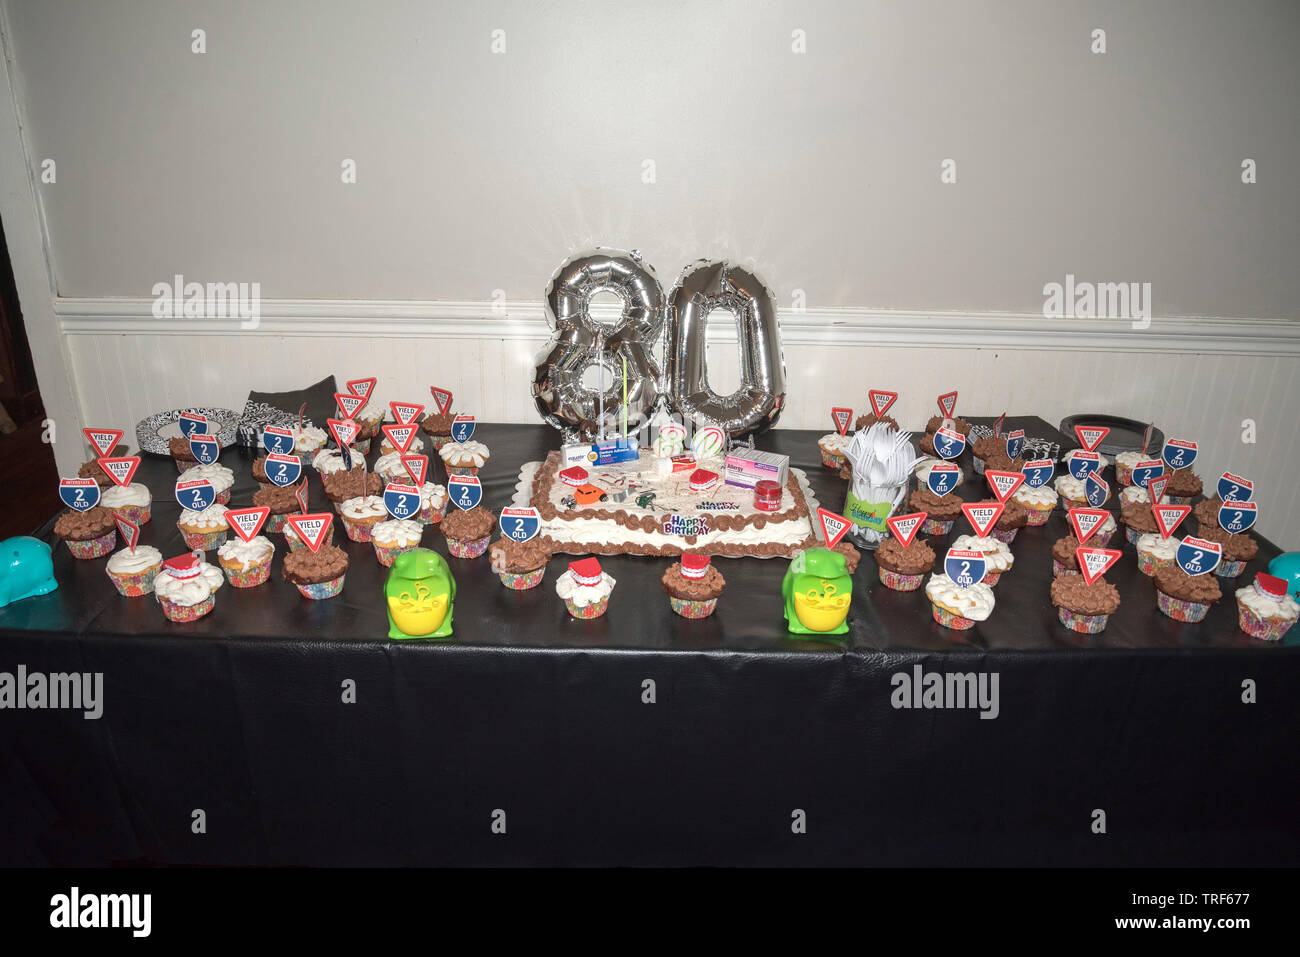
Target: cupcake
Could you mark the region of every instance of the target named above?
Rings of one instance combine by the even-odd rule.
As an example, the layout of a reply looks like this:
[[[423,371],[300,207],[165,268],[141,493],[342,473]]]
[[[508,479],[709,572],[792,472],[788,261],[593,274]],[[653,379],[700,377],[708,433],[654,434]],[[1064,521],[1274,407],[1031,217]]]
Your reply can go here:
[[[199,463],[190,448],[188,438],[180,436],[170,438],[168,444],[169,452],[179,472],[183,472]]]
[[[1141,462],[1148,459],[1143,453],[1136,451],[1125,451],[1116,455],[1115,461],[1117,481],[1121,486],[1133,487],[1132,469]]]
[[[1113,514],[1109,512],[1107,516],[1089,537],[1086,543],[1080,543],[1090,547],[1103,547],[1108,546],[1119,527]]]
[[[455,509],[443,519],[439,526],[447,540],[448,549],[451,555],[460,558],[471,559],[481,556],[486,551],[491,532],[496,522],[496,517],[492,511],[479,505],[469,510]]]
[[[895,537],[891,536],[880,543],[875,555],[879,578],[886,587],[900,591],[914,591],[921,586],[925,574],[933,568],[936,557],[935,551],[918,536],[909,545],[904,546]]]
[[[1117,588],[1100,577],[1089,585],[1078,572],[1070,572],[1061,575],[1052,582],[1050,590],[1052,604],[1056,606],[1060,622],[1073,631],[1088,634],[1097,634],[1104,630],[1109,616],[1119,607],[1120,597]]]
[[[988,469],[1011,471],[1019,471],[1025,462],[1021,457],[1013,460],[1006,453],[1006,438],[987,435],[976,439],[971,448],[974,470],[981,475]]]
[[[913,470],[917,483],[917,488],[926,488],[931,471],[935,465],[941,464],[945,461],[931,455],[920,459]],[[961,485],[964,479],[962,471],[959,467],[955,473],[949,473],[953,478],[953,489]]]
[[[312,467],[322,476],[331,475],[345,471],[343,456],[337,449],[322,449],[315,454],[312,459]],[[360,472],[365,470],[364,456],[354,449],[351,454],[352,472]]]
[[[679,562],[672,563],[661,578],[662,587],[669,598],[672,611],[682,617],[692,619],[708,618],[714,611],[725,584],[724,576],[712,565],[709,555],[684,553]]]
[[[229,504],[231,497],[231,490],[234,483],[234,475],[232,470],[218,463],[208,465],[198,464],[185,470],[179,477],[178,482],[207,479],[212,485],[216,492],[216,503],[223,504]]]
[[[1300,604],[1288,594],[1285,581],[1271,576],[1259,575],[1251,585],[1237,590],[1235,594],[1237,602],[1240,628],[1247,634],[1254,638],[1270,641],[1280,640],[1300,616]]]
[[[1076,551],[1081,545],[1075,535],[1070,534],[1054,542],[1051,550],[1053,573],[1054,577],[1066,574],[1079,572]],[[1089,547],[1092,547],[1092,537],[1089,541]]]
[[[1153,510],[1150,505],[1134,503],[1122,506],[1121,517],[1126,529],[1126,537],[1129,543],[1136,543],[1142,535],[1159,531]]]
[[[976,622],[987,620],[995,604],[993,589],[985,584],[979,583],[966,587],[958,586],[944,574],[934,572],[926,584],[926,596],[931,601],[934,620],[942,626],[956,630],[966,630],[972,628]]]
[[[385,415],[388,410],[386,402],[379,401],[377,397],[372,395],[363,408],[354,413],[353,417],[360,428],[356,439],[352,447],[363,454],[369,453],[371,440],[379,434]]]
[[[415,455],[424,453],[424,441],[417,435],[413,435],[410,443],[407,449],[403,452],[393,445],[386,435],[380,445],[380,450],[381,454],[385,454],[396,452],[400,454]]]
[[[368,495],[347,499],[340,503],[338,510],[341,518],[345,533],[350,540],[363,543],[371,541],[373,527],[387,518],[388,514],[383,498],[378,495]]]
[[[299,592],[305,597],[317,600],[334,597],[342,590],[349,563],[348,555],[339,547],[332,545],[322,545],[316,553],[306,548],[288,553],[283,562],[283,577],[298,587]]]
[[[1203,490],[1202,481],[1190,468],[1186,468],[1165,473],[1170,477],[1165,490],[1165,496],[1169,504],[1191,504],[1194,499],[1201,495]]]
[[[1063,455],[1061,461],[1066,467],[1068,472],[1070,465],[1076,455],[1085,450],[1079,449],[1072,449]],[[1096,471],[1101,472],[1111,464],[1110,460],[1105,456],[1099,454]]]
[[[217,554],[218,562],[231,586],[241,588],[257,586],[268,580],[275,547],[270,539],[262,535],[258,535],[247,541],[237,538],[231,538],[219,547]]]
[[[1019,530],[1027,524],[1028,518],[1027,508],[1011,499],[1003,503],[1004,507],[994,526],[990,531],[991,537],[1007,544],[1013,542]],[[992,506],[998,504],[995,499],[980,500],[979,505]]]
[[[838,470],[847,464],[845,453],[853,439],[853,435],[840,435],[837,431],[822,436],[818,441],[818,445],[824,467]]]
[[[267,506],[271,510],[264,525],[264,531],[271,533],[283,532],[286,528],[287,516],[299,509],[297,495],[299,484],[284,487],[268,486],[253,493],[253,506]]]
[[[155,579],[162,566],[162,556],[160,551],[152,546],[137,544],[134,550],[125,548],[113,553],[107,562],[106,571],[116,590],[124,597],[139,597],[153,592]]]
[[[1022,457],[1011,459],[1006,453],[1004,447],[999,446],[989,453],[983,459],[983,468],[976,468],[981,474],[987,470],[995,470],[1021,472],[1027,460]]]
[[[287,516],[282,516],[283,525],[282,532],[286,543],[290,551],[294,551],[308,547],[301,539],[293,525],[287,521]],[[332,521],[325,531],[322,545],[332,545],[335,525]]]
[[[432,444],[435,451],[440,451],[443,446],[451,441],[451,434],[452,426],[456,413],[450,409],[446,413],[430,412],[425,415],[421,423],[421,430],[431,438]]]
[[[1178,564],[1156,570],[1154,577],[1156,587],[1158,608],[1169,617],[1182,622],[1198,622],[1204,618],[1210,606],[1223,596],[1216,576],[1207,574],[1189,576]]]
[[[408,483],[411,477],[401,461],[401,457],[404,453],[394,451],[382,455],[376,460],[373,466],[373,471],[380,476],[387,482],[393,482]]]
[[[1049,485],[1032,488],[1022,483],[1010,499],[1024,508],[1026,512],[1026,526],[1038,527],[1046,524],[1059,499],[1058,493]]]
[[[183,509],[177,521],[177,525],[187,545],[191,550],[206,551],[217,548],[225,541],[228,530],[228,523],[225,516],[226,506],[216,503],[200,511]]]
[[[141,527],[150,521],[152,496],[147,486],[139,483],[133,483],[127,486],[112,485],[101,492],[100,505],[119,517],[123,518]]]
[[[843,556],[845,560],[845,570],[847,574],[852,575],[855,571],[860,561],[861,553],[846,536],[840,540],[831,550]]]
[[[1062,501],[1062,506],[1067,509],[1078,507],[1091,507],[1086,495],[1086,480],[1077,479],[1067,473],[1055,479],[1054,486]]]
[[[1259,548],[1258,541],[1248,532],[1232,533],[1218,527],[1202,527],[1199,532],[1201,538],[1220,544],[1222,548],[1221,561],[1213,571],[1217,576],[1225,578],[1235,578],[1243,572],[1246,564],[1257,556]]]
[[[154,593],[167,619],[174,622],[191,622],[208,614],[214,606],[214,595],[223,583],[223,575],[220,569],[192,555],[167,560],[154,579]]]
[[[449,475],[475,475],[486,463],[490,454],[487,446],[480,442],[471,440],[463,443],[450,443],[443,445],[439,452]]]
[[[98,505],[83,512],[70,510],[59,516],[54,527],[54,534],[66,543],[72,554],[79,559],[94,559],[109,554],[115,546],[117,534],[113,514],[107,509]]]
[[[873,425],[881,421],[897,432],[902,432],[903,430],[895,418],[887,414],[882,416],[878,416],[872,411],[858,417],[854,424],[854,431],[861,431],[869,428]]]
[[[305,469],[316,453],[327,445],[329,437],[325,431],[319,427],[309,426],[300,428],[295,426],[292,430],[294,440],[293,453],[299,457]]]
[[[322,476],[322,483],[327,497],[336,511],[339,511],[341,504],[349,499],[367,496],[382,496],[384,485],[383,478],[372,472],[363,473],[360,469],[349,472],[341,471]]]
[[[586,558],[569,564],[568,570],[559,576],[556,583],[556,593],[564,600],[566,608],[572,617],[580,619],[593,619],[601,616],[606,612],[610,596],[616,580],[602,570],[596,558]]]
[[[1180,540],[1173,536],[1163,537],[1158,533],[1143,533],[1136,540],[1138,567],[1143,574],[1153,577],[1159,569],[1176,566],[1176,552]]]
[[[928,421],[924,436],[918,441],[918,447],[923,454],[931,456],[937,456],[933,441],[934,435],[940,427],[959,432],[964,436],[969,436],[972,427],[970,423],[963,419],[942,418],[938,416],[934,416]]]
[[[1123,488],[1119,495],[1121,506],[1128,504],[1141,504],[1149,506],[1151,503],[1150,495],[1146,488],[1135,485],[1130,485]]]
[[[374,546],[379,562],[386,567],[390,567],[398,555],[419,547],[424,528],[421,523],[408,519],[391,519],[374,524],[370,529],[370,539]],[[348,519],[344,517],[345,527]]]
[[[956,495],[951,493],[941,496],[936,495],[927,487],[922,487],[910,492],[908,499],[908,512],[924,511],[928,513],[926,519],[921,528],[921,534],[930,535],[939,535],[946,534],[951,530],[954,520],[961,512],[962,500]]]
[[[506,587],[515,590],[531,589],[541,583],[547,563],[552,555],[552,544],[549,538],[539,535],[523,543],[504,536],[492,544],[489,550],[492,571],[496,573]]]
[[[1014,557],[1006,543],[1001,540],[991,536],[960,535],[949,546],[954,549],[975,550],[983,552],[986,562],[986,569],[982,584],[991,587],[996,584],[1002,574],[1009,570],[1014,562]]]

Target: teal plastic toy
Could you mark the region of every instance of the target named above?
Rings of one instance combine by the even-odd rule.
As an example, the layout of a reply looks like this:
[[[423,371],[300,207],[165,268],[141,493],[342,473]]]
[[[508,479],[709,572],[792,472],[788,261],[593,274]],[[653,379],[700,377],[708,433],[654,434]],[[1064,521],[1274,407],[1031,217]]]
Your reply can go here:
[[[384,589],[390,626],[389,637],[395,639],[422,638],[448,638],[452,635],[453,605],[456,593],[456,584],[445,559],[439,554],[429,549],[417,548],[397,556],[386,580]]]
[[[1278,555],[1269,562],[1268,573],[1288,582],[1288,593],[1293,597],[1300,597],[1300,552],[1289,552]]]
[[[820,547],[807,550],[792,560],[783,581],[782,590],[788,632],[795,635],[827,635],[848,633],[847,619],[852,593],[852,577],[847,573],[844,555],[830,549]]]
[[[57,589],[58,585],[53,573],[52,554],[51,546],[42,540],[28,536],[15,536],[0,542],[0,607],[28,598],[47,594]]]

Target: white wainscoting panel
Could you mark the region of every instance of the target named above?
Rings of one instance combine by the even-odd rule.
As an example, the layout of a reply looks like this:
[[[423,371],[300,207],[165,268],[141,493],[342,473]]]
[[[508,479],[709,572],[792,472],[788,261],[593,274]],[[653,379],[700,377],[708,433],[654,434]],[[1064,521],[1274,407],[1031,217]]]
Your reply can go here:
[[[1196,439],[1203,450],[1198,472],[1209,485],[1226,468],[1257,481],[1261,532],[1286,548],[1300,547],[1299,445],[1294,440],[1294,410],[1300,403],[1297,358],[1300,342],[1293,323],[1255,323],[1255,335],[1244,342],[1235,320],[1223,321],[1217,343],[1209,320],[1182,321],[1190,338],[1162,354],[1157,336],[1121,332],[1089,338],[1069,330],[1039,340],[1004,328],[985,328],[982,345],[962,338],[962,318],[901,317],[877,346],[869,330],[889,325],[888,313],[860,311],[847,321],[791,316],[785,349],[789,399],[779,427],[831,429],[830,406],[846,405],[863,412],[869,386],[901,393],[895,411],[902,424],[918,429],[933,412],[936,395],[958,388],[958,411],[973,415],[1036,414],[1054,423],[1072,412],[1102,412],[1154,420],[1169,435]],[[62,300],[55,304],[70,346],[77,392],[86,422],[133,430],[135,422],[153,412],[197,403],[240,409],[248,391],[299,388],[333,372],[340,383],[349,378],[375,374],[381,396],[428,402],[430,384],[452,389],[458,407],[488,422],[538,422],[529,389],[533,358],[546,339],[546,328],[536,307],[512,307],[502,316],[483,303],[430,318],[440,307],[424,303],[411,321],[380,321],[365,307],[323,302],[314,319],[305,304],[270,306],[262,328],[254,332],[151,318],[147,301]],[[722,326],[709,351],[720,381],[734,381],[738,375],[734,339]],[[1243,420],[1255,421],[1257,442],[1242,443]],[[999,321],[1031,323],[1032,317],[1011,317]]]

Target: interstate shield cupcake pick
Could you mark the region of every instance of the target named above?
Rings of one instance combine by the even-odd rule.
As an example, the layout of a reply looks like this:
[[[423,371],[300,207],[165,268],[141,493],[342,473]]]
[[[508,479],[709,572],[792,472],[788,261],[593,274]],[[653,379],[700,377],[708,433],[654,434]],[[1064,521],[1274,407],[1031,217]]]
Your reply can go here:
[[[1241,502],[1253,501],[1254,483],[1249,480],[1225,470],[1218,480],[1217,485],[1217,491],[1218,497],[1225,501],[1231,500]]]
[[[221,449],[217,436],[207,433],[194,433],[189,436],[188,443],[191,453],[200,464],[209,465],[217,463]]]
[[[294,434],[292,429],[285,427],[280,427],[267,425],[262,430],[262,446],[268,454],[278,454],[285,455],[292,453],[294,445]]]
[[[1085,497],[1089,504],[1095,507],[1100,507],[1110,498],[1110,491],[1109,484],[1103,479],[1098,471],[1090,471],[1085,480]]]
[[[200,512],[210,507],[216,501],[216,491],[211,481],[207,479],[186,480],[178,480],[175,485],[174,492],[175,499],[183,509]]]
[[[1044,486],[1052,479],[1055,469],[1055,463],[1049,459],[1041,459],[1028,462],[1022,467],[1022,473],[1025,477],[1025,486],[1034,489]]]
[[[85,512],[99,504],[100,498],[100,488],[94,479],[79,478],[60,478],[59,495],[62,502],[70,509],[80,512]]]
[[[389,514],[395,519],[408,519],[419,513],[421,506],[420,487],[401,483],[391,482],[386,485],[383,495],[383,502]]]
[[[1178,564],[1190,577],[1206,574],[1214,570],[1220,562],[1222,555],[1222,546],[1218,543],[1187,535],[1177,547],[1175,557]]]
[[[466,414],[461,414],[454,417],[451,429],[451,438],[458,443],[468,442],[475,432],[476,425],[475,416]]]
[[[468,511],[478,506],[482,498],[482,488],[479,477],[470,475],[454,475],[449,477],[448,484],[449,497],[454,505],[460,509]]]
[[[300,478],[302,470],[302,461],[298,456],[286,454],[269,453],[264,464],[264,471],[269,481],[276,486],[283,487],[291,485]]]
[[[204,414],[186,410],[180,413],[177,424],[184,438],[188,439],[197,434],[207,434],[209,430],[209,422]]]
[[[1169,438],[1162,449],[1162,459],[1173,471],[1191,467],[1198,455],[1198,447],[1196,442],[1177,438]]]
[[[948,495],[957,487],[960,470],[958,466],[950,463],[936,463],[931,469],[927,477],[926,483],[931,492],[940,497]]]
[[[499,526],[504,536],[520,543],[526,542],[537,536],[540,530],[541,519],[539,510],[534,507],[507,507],[502,509],[499,519]]]
[[[1008,458],[1013,460],[1019,457],[1024,448],[1026,442],[1026,438],[1024,429],[1016,429],[1008,432],[1006,435],[1005,447]]]
[[[944,574],[958,587],[967,588],[982,581],[986,572],[987,560],[983,552],[973,549],[949,548],[944,559]]]
[[[960,431],[944,428],[940,428],[934,433],[933,442],[937,455],[944,459],[954,459],[961,455],[966,446],[966,438]]]
[[[1141,460],[1132,468],[1132,480],[1135,486],[1149,489],[1150,482],[1164,475],[1165,471],[1165,464],[1160,459]]]
[[[1221,505],[1218,514],[1218,520],[1221,527],[1226,531],[1236,534],[1244,532],[1254,525],[1257,517],[1258,507],[1257,503],[1245,501],[1226,500]]]

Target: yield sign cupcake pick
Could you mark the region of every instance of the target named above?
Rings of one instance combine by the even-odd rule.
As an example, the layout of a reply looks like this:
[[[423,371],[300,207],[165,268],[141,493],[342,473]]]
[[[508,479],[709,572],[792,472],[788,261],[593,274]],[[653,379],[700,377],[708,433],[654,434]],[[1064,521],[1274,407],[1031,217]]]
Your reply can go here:
[[[424,410],[425,406],[417,403],[390,401],[389,407],[397,424],[403,426],[413,423]]]
[[[356,412],[363,407],[366,401],[365,397],[351,393],[343,393],[335,392],[334,396],[337,405],[345,420],[352,419]]]
[[[140,464],[141,459],[138,455],[128,457],[102,457],[96,460],[101,468],[117,486],[125,487],[130,485],[133,477]]]
[[[994,526],[1005,510],[1005,503],[999,502],[995,504],[979,503],[963,503],[961,508],[968,521],[979,537],[987,537]]]
[[[1077,547],[1076,552],[1076,557],[1079,569],[1085,583],[1090,585],[1097,581],[1123,555],[1119,549],[1101,548]]]
[[[453,392],[431,385],[430,390],[439,414],[445,416],[451,407]]]
[[[381,427],[389,441],[400,454],[405,454],[412,444],[417,427],[413,424],[386,424]]]
[[[287,520],[303,543],[314,553],[318,552],[324,541],[334,517],[332,513],[311,513],[288,516]]]
[[[907,547],[915,540],[920,528],[928,516],[927,512],[921,511],[887,518],[887,523],[890,530],[902,546]]]
[[[986,479],[995,496],[999,502],[1006,502],[1025,480],[1025,475],[1021,472],[994,470],[986,469],[985,473]]]
[[[1073,508],[1068,511],[1068,520],[1074,530],[1075,536],[1081,545],[1087,542],[1107,520],[1111,516],[1108,511],[1096,508]]]
[[[1167,505],[1153,505],[1152,509],[1155,522],[1162,538],[1168,539],[1192,510],[1190,505]]]
[[[833,548],[846,534],[852,524],[847,518],[819,507],[817,513],[823,536],[827,548]]]
[[[399,459],[416,488],[422,488],[427,474],[429,459],[427,455],[412,455],[402,454]]]
[[[328,418],[327,423],[329,429],[341,451],[351,445],[360,431],[360,425],[355,420]]]
[[[82,432],[87,441],[97,452],[97,457],[105,457],[119,443],[124,434],[123,430],[117,429],[95,428],[83,428]]]
[[[250,542],[258,534],[269,516],[270,510],[269,506],[258,506],[243,509],[227,510],[226,517],[230,527],[243,542]]]
[[[120,515],[115,514],[114,519],[116,526],[130,553],[134,554],[140,533],[139,525]]]
[[[938,396],[937,402],[942,418],[953,418],[958,392],[956,390]]]
[[[877,418],[883,417],[898,398],[899,393],[890,391],[870,389],[868,393],[869,402],[873,411]]]
[[[1150,479],[1146,486],[1149,494],[1150,499],[1153,504],[1159,504],[1170,479],[1168,475],[1162,474],[1154,478]]]
[[[841,436],[845,435],[849,424],[852,419],[852,408],[833,407],[831,409],[833,421],[838,432]]]
[[[1083,449],[1090,453],[1095,453],[1101,443],[1109,433],[1109,427],[1099,426],[1075,425],[1074,431]]]
[[[363,404],[368,401],[377,382],[377,378],[373,376],[346,381],[345,385],[349,392],[362,398]]]

